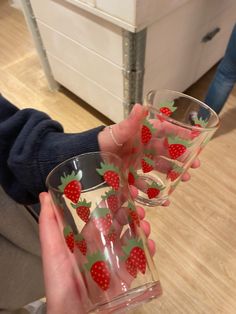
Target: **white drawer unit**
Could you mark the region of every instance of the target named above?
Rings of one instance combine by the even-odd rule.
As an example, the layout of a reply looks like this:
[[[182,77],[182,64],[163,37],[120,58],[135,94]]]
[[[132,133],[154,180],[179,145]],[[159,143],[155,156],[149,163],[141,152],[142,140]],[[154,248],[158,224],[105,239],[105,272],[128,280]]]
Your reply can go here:
[[[88,103],[91,104],[96,104],[96,109],[104,114],[114,121],[118,120],[118,121],[122,120],[124,115],[123,108],[121,105],[122,100],[114,95],[104,88],[100,86],[93,81],[84,76],[73,68],[67,65],[57,58],[53,56],[49,55],[48,57],[50,65],[52,69],[53,74],[55,78],[58,82],[77,95],[78,95]]]
[[[46,49],[48,55],[54,56],[69,67],[73,68],[82,75],[90,80],[95,82],[98,85],[108,90],[115,95],[122,99],[123,93],[122,67],[115,64],[96,53],[84,46],[79,44],[75,41],[47,26],[39,21],[38,24],[40,33]]]
[[[183,91],[196,81],[223,56],[231,31],[236,20],[236,0],[94,0],[22,0],[25,16],[34,39],[49,82],[53,88],[53,80],[68,88],[74,93],[115,122],[122,120],[128,113],[135,102],[141,102],[145,94],[151,89],[171,88],[176,90]]]

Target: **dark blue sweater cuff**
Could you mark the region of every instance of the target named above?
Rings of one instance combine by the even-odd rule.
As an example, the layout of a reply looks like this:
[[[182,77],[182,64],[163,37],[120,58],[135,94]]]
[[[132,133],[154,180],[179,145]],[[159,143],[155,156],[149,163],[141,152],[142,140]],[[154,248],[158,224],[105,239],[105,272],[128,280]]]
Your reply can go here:
[[[72,157],[85,153],[99,151],[100,149],[98,141],[98,133],[104,129],[104,126],[100,126],[98,127],[81,133],[75,134],[53,133],[47,134],[41,144],[40,149],[38,153],[38,166],[40,171],[41,177],[41,182],[39,188],[43,186],[45,187],[45,180],[49,172],[56,166],[60,163]]]
[[[33,204],[38,202],[38,197],[39,193],[47,190],[45,182],[47,176],[52,169],[60,163],[71,157],[87,152],[99,151],[100,150],[98,142],[98,134],[105,126],[101,126],[94,129],[84,132],[76,134],[67,134],[55,132],[49,132],[43,136],[40,137],[35,143],[32,157],[24,155],[24,159],[18,158],[16,154],[14,160],[11,159],[10,166],[11,170],[16,174],[20,184],[21,179],[25,189],[28,193],[24,194],[20,189],[15,189],[12,196],[16,200],[20,203],[29,204]]]
[[[49,116],[42,112],[31,109],[20,110],[5,99],[0,96],[0,183],[6,192],[15,200],[20,203],[27,204],[37,203],[39,193],[46,190],[45,181],[48,174],[56,165],[69,158],[86,152],[99,151],[98,134],[104,127],[103,126],[80,133],[74,134],[65,134],[61,125],[56,121],[51,120]]]

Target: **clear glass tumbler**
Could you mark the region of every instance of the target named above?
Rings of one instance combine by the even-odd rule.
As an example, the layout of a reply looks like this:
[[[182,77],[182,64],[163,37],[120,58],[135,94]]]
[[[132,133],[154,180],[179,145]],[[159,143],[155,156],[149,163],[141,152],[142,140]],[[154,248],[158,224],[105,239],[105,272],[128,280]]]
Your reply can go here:
[[[181,179],[182,176],[191,165],[193,161],[206,145],[209,141],[219,126],[219,119],[216,113],[208,106],[202,102],[192,97],[179,92],[168,90],[152,91],[147,94],[145,101],[145,106],[147,111],[147,115],[142,124],[140,131],[134,141],[132,150],[133,154],[130,162],[131,166],[129,170],[129,183],[137,187],[139,193],[137,199],[138,202],[148,206],[155,206],[163,204],[174,190]]]
[[[64,162],[51,171],[46,182],[54,203],[55,210],[68,251],[68,257],[74,266],[74,276],[80,280],[82,275],[86,297],[82,299],[87,313],[120,313],[140,304],[158,297],[161,293],[161,287],[157,271],[152,258],[148,249],[147,240],[140,226],[140,222],[129,188],[126,174],[122,170],[122,162],[115,154],[96,152],[77,156]],[[68,290],[68,297],[71,295]]]

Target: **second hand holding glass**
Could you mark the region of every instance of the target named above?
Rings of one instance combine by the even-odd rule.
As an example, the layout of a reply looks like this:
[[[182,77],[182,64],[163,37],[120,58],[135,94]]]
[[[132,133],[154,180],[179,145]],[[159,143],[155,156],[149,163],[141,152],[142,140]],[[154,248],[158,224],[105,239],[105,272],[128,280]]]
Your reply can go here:
[[[54,202],[55,212],[68,249],[68,257],[72,265],[75,274],[71,274],[78,283],[82,276],[84,285],[83,294],[84,306],[87,313],[116,313],[157,297],[161,294],[161,288],[157,272],[148,248],[147,240],[141,227],[139,218],[128,187],[127,179],[122,170],[122,162],[119,157],[110,153],[99,152],[84,154],[70,159],[57,166],[49,175],[47,179],[47,185]]]

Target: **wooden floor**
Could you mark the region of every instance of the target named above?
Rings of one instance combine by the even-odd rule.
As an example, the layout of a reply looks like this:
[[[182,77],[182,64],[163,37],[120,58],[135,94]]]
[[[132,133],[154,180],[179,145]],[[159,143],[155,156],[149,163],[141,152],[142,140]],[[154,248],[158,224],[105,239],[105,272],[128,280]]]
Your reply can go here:
[[[163,297],[132,312],[136,314],[156,313],[167,314],[196,314],[210,313],[236,314],[236,164],[236,90],[233,90],[221,116],[222,122],[219,131],[201,155],[202,167],[198,170],[192,171],[192,180],[188,183],[181,183],[172,197],[172,204],[167,208],[159,207],[155,209],[148,209],[147,214],[152,226],[152,236],[157,242],[157,253],[155,258],[164,292]],[[22,15],[16,10],[9,7],[7,0],[0,0],[0,91],[10,100],[21,108],[30,107],[42,110],[61,122],[67,132],[78,132],[110,121],[92,109],[87,107],[82,101],[65,90],[53,93],[48,90],[46,82]],[[214,69],[205,75],[202,79],[189,89],[188,93],[201,99],[206,91],[208,85],[214,71]]]

